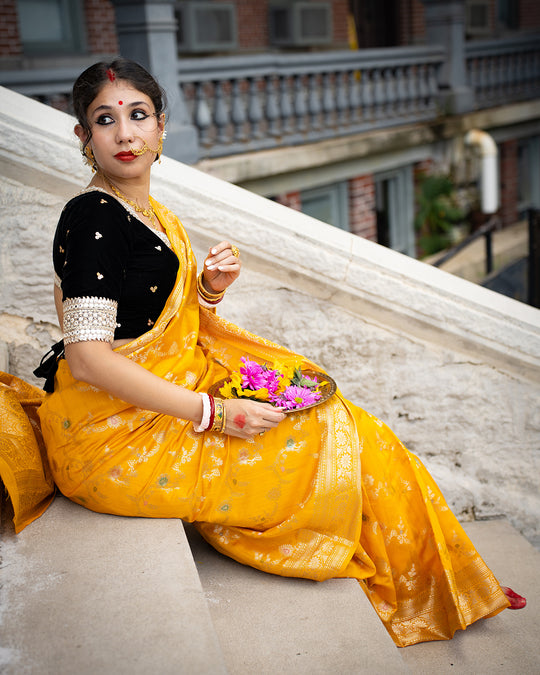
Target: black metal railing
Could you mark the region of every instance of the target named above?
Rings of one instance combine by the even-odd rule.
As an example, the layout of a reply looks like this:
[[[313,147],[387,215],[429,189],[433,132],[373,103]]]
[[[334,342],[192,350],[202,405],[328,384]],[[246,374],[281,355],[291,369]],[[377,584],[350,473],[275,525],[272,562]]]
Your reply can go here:
[[[540,209],[530,209],[528,221],[529,225],[529,244],[528,267],[528,304],[536,308],[540,308]]]
[[[485,273],[487,277],[493,270],[493,232],[500,227],[500,220],[497,215],[492,215],[489,220],[459,243],[450,249],[434,262],[432,263],[434,267],[439,267],[446,262],[473,243],[482,237],[485,237]]]

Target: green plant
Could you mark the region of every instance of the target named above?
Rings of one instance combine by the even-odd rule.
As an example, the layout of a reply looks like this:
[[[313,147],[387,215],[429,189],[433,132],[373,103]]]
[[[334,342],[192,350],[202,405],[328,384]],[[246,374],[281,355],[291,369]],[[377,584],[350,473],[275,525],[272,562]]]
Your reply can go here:
[[[452,228],[464,220],[465,214],[456,201],[454,182],[448,175],[426,175],[420,179],[417,194],[417,211],[415,219],[415,228],[418,234],[417,242],[421,255],[428,255],[444,249],[452,244]]]

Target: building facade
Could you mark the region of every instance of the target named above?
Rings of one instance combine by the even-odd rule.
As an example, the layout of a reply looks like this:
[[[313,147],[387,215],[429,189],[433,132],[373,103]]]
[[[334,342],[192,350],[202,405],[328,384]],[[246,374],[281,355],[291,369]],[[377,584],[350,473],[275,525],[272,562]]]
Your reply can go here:
[[[143,62],[169,91],[169,131],[166,154],[331,224],[415,257],[435,251],[439,242],[415,217],[418,213],[418,194],[426,175],[444,176],[452,186],[448,198],[472,228],[488,216],[479,213],[478,183],[483,164],[477,150],[464,142],[466,132],[476,128],[492,136],[498,149],[498,215],[503,226],[511,226],[525,216],[529,207],[540,208],[540,5],[532,0],[377,0],[206,0],[4,0],[0,9],[0,83],[69,111],[69,90],[74,78],[88,64],[120,54]]]

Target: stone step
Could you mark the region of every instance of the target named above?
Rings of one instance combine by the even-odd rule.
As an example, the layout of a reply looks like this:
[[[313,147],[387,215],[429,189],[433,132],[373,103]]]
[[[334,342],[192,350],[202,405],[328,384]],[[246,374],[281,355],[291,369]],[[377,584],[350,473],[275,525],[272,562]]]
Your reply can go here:
[[[151,673],[200,675],[226,673],[224,662],[181,521],[162,519],[127,518],[93,513],[61,497],[57,497],[46,513],[16,536],[10,522],[4,518],[1,538],[0,601],[0,672],[4,675],[141,675]]]
[[[185,529],[222,649],[229,675],[323,674],[390,673],[411,673],[357,581],[353,579],[333,579],[322,583],[301,579],[276,577],[242,565],[221,555],[205,542],[192,525],[186,524]]]
[[[322,583],[276,577],[248,568],[221,556],[208,545],[190,524],[185,527],[230,675],[261,675],[317,673],[324,674],[378,674],[410,672],[419,675],[458,673],[479,675],[490,673],[523,673],[529,675],[540,673],[539,590],[540,553],[504,520],[465,523],[464,527],[480,552],[502,583],[510,586],[528,598],[528,607],[520,611],[505,611],[493,618],[478,622],[464,631],[458,631],[453,640],[425,643],[401,649],[395,647],[356,581],[348,579],[327,581]]]
[[[540,554],[505,521],[471,522],[464,527],[500,580],[528,597],[529,607],[518,612],[506,611],[456,634],[452,641],[426,643],[403,649],[396,649],[356,581],[348,579],[320,582],[271,576],[239,564],[213,551],[192,527],[177,520],[125,518],[93,513],[58,496],[47,512],[19,535],[14,535],[11,523],[2,518],[0,584],[0,671],[3,675],[144,674],[151,672],[183,674],[309,674],[468,673],[540,673],[539,649]]]
[[[540,553],[505,520],[501,519],[489,521],[474,521],[462,525],[478,550],[501,584],[509,586],[527,598],[528,606],[518,611],[506,610],[494,617],[474,624],[465,631],[458,631],[452,640],[419,644],[400,650],[400,654],[415,675],[444,675],[448,673],[455,675],[492,675],[496,674],[517,675],[540,675]]]

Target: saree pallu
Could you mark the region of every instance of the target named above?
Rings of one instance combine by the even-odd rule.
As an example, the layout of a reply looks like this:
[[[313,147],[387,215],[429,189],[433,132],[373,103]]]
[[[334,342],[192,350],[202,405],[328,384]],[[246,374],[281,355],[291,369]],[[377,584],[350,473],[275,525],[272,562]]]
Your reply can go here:
[[[277,427],[248,441],[210,432],[196,433],[191,422],[140,409],[73,378],[65,359],[60,362],[53,395],[48,395],[39,412],[54,480],[64,495],[90,509],[113,514],[150,517],[175,517],[194,522],[205,539],[221,552],[243,563],[277,575],[323,580],[334,577],[356,577],[397,645],[403,646],[426,640],[446,639],[475,620],[496,614],[509,605],[497,582],[460,527],[428,472],[381,421],[345,400],[339,392],[321,406],[289,414]],[[197,392],[206,391],[215,382],[239,367],[241,355],[265,363],[302,361],[303,367],[318,368],[315,364],[275,344],[240,329],[199,306],[196,288],[196,265],[187,236],[174,214],[152,201],[180,262],[176,285],[153,329],[115,350],[169,381]]]

